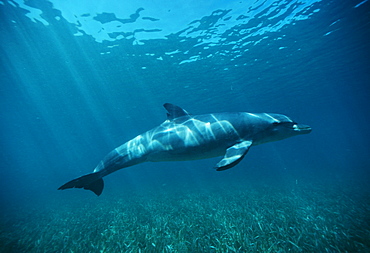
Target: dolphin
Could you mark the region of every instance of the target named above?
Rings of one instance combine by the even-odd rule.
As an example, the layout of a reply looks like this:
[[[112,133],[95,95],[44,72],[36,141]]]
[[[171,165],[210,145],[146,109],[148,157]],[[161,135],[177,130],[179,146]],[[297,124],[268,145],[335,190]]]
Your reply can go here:
[[[217,113],[198,115],[192,115],[178,106],[166,102],[163,106],[167,111],[167,120],[160,125],[136,137],[111,151],[96,167],[92,173],[73,179],[57,189],[81,188],[92,191],[98,196],[103,192],[104,183],[102,178],[118,170],[145,162],[180,161],[205,159],[224,155],[223,159],[216,164],[216,171],[222,171],[232,168],[242,160],[252,146],[283,139],[298,135],[311,133],[311,126],[298,124],[285,115],[272,113],[251,113],[243,112]]]

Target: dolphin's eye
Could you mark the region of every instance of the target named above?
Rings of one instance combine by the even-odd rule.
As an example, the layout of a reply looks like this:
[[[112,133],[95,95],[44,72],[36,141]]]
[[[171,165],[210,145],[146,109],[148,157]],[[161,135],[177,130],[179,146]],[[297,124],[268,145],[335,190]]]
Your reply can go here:
[[[278,122],[273,122],[273,125],[278,125],[280,123]]]

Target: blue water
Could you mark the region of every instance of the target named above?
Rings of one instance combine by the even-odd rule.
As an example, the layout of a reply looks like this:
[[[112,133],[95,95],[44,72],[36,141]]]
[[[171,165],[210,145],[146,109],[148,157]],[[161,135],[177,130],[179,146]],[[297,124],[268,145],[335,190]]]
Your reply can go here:
[[[59,231],[66,229],[61,224],[76,214],[97,213],[99,208],[116,209],[118,204],[126,203],[137,219],[143,216],[137,207],[155,200],[157,211],[161,202],[185,199],[188,207],[192,201],[205,201],[193,192],[203,194],[229,208],[240,200],[229,199],[237,193],[248,197],[248,191],[255,192],[257,199],[269,192],[279,193],[274,200],[284,207],[284,199],[294,190],[303,194],[312,208],[320,203],[322,210],[333,210],[348,218],[348,223],[326,218],[326,227],[340,227],[347,230],[337,231],[328,244],[316,240],[316,250],[334,252],[364,252],[370,249],[370,239],[364,235],[369,231],[370,187],[370,130],[370,53],[368,39],[370,35],[370,1],[202,1],[81,1],[2,1],[0,5],[1,95],[0,198],[2,209],[0,244],[6,252],[45,252],[47,230],[39,230],[23,219],[36,220],[40,217],[55,217],[41,221]],[[252,148],[240,164],[225,172],[216,172],[213,168],[220,158],[187,162],[141,164],[115,173],[105,178],[105,190],[99,198],[90,192],[77,189],[56,191],[59,186],[76,177],[92,172],[98,162],[111,150],[137,135],[158,125],[166,119],[166,112],[162,105],[167,102],[181,106],[192,114],[237,111],[282,113],[313,128],[312,133]],[[284,244],[270,243],[266,249],[299,251],[312,250],[315,240],[306,238],[307,245],[297,242]],[[140,241],[132,244],[147,252],[170,252],[175,247],[158,240],[146,244]],[[182,252],[234,252],[222,244],[206,248],[191,241]],[[92,238],[81,237],[85,244],[77,246],[80,252],[91,252],[86,243]],[[66,244],[64,250],[55,246],[55,251],[69,252],[73,244]],[[245,242],[239,241],[233,246],[243,252]],[[160,225],[152,223],[153,232]],[[362,232],[356,233],[356,227],[362,227]],[[258,247],[252,242],[248,242],[249,247]],[[90,225],[101,234],[98,226]],[[98,224],[110,224],[108,219]],[[305,196],[312,191],[315,197]],[[23,242],[18,239],[33,237]],[[97,245],[94,250],[103,250]],[[210,212],[205,210],[200,216]],[[128,251],[137,249],[126,247]]]

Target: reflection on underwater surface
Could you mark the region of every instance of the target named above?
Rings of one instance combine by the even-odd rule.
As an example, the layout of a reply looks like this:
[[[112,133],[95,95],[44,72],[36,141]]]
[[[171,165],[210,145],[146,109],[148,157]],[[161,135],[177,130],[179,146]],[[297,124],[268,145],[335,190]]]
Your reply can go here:
[[[197,189],[185,185],[170,189],[164,187],[153,191],[127,192],[117,196],[111,196],[104,199],[71,199],[71,195],[61,200],[56,200],[43,207],[36,206],[28,210],[14,210],[13,217],[2,217],[5,221],[0,238],[0,246],[3,252],[161,252],[338,252],[368,252],[370,248],[369,230],[370,226],[368,216],[370,207],[369,194],[347,186],[307,185],[293,184],[289,187],[257,184],[251,186],[241,184],[231,185],[225,184]]]

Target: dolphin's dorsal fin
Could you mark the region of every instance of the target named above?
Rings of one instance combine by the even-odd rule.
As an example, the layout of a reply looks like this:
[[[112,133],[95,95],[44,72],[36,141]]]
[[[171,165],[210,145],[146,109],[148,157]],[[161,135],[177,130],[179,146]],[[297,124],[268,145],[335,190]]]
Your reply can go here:
[[[189,113],[185,110],[180,107],[169,103],[166,103],[162,106],[164,106],[168,113],[167,114],[167,118],[168,120],[172,120],[176,118],[185,116],[189,116]]]

